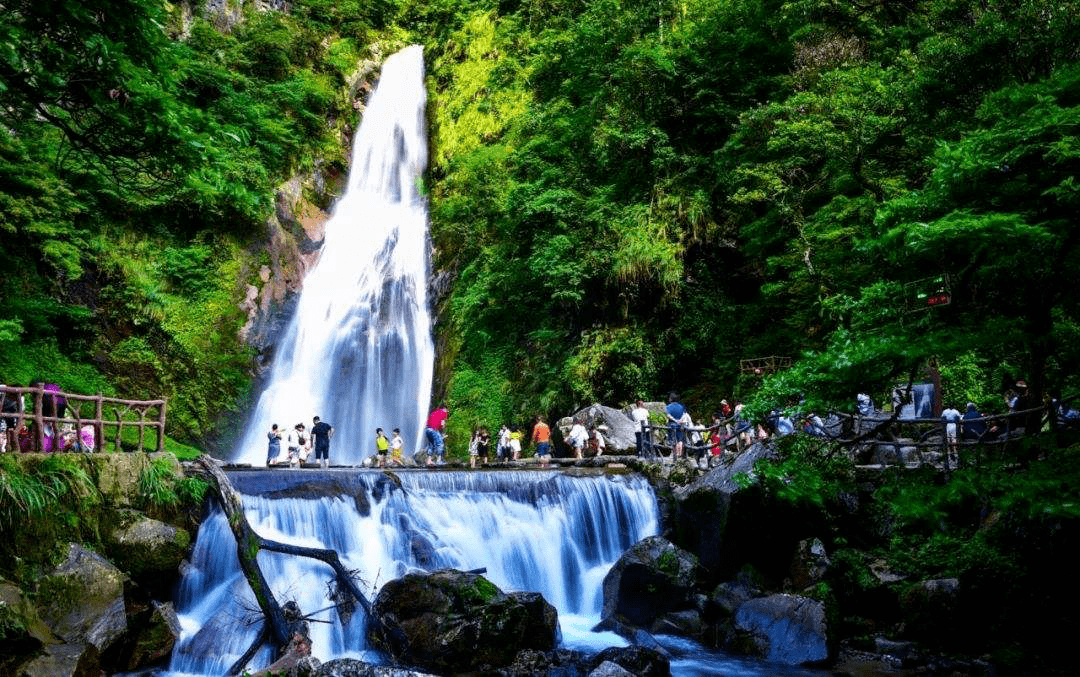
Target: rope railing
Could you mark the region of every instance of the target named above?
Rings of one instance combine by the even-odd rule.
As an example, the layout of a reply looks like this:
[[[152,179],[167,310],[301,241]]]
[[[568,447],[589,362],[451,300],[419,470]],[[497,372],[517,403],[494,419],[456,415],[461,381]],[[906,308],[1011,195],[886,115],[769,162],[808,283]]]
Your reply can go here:
[[[146,430],[156,435],[155,451],[163,451],[168,400],[131,400],[94,395],[85,395],[55,390],[46,390],[44,385],[27,387],[3,386],[0,391],[6,401],[15,401],[15,410],[0,413],[8,426],[9,444],[15,442],[16,450],[33,451],[91,451],[104,449],[106,442],[105,430],[110,427],[114,451],[123,451],[123,430],[137,429],[136,451],[146,451]],[[32,403],[33,407],[27,407],[27,399]]]

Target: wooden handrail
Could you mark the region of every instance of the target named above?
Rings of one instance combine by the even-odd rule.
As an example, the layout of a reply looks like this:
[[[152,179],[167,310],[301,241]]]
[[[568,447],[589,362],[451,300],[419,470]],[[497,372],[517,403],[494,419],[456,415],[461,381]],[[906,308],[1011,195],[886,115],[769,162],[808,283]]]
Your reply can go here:
[[[32,445],[35,450],[45,450],[45,425],[50,424],[54,432],[53,437],[54,451],[61,451],[60,428],[64,425],[74,425],[77,438],[81,443],[81,429],[88,424],[94,427],[95,444],[99,450],[105,447],[105,426],[115,426],[114,451],[121,451],[122,430],[126,427],[136,427],[138,431],[137,451],[145,451],[145,430],[147,426],[157,432],[156,451],[164,451],[167,399],[147,400],[131,400],[104,396],[100,393],[92,395],[46,390],[43,385],[30,387],[3,386],[0,391],[4,396],[13,398],[18,404],[18,411],[1,416],[16,419],[15,430],[21,429],[28,419],[34,424]],[[47,417],[44,413],[44,402],[46,394],[65,401],[63,410]],[[83,418],[82,409],[85,403],[93,404],[93,418]],[[33,411],[27,411],[25,398],[29,394],[33,401]],[[106,420],[106,406],[110,407],[115,420]],[[125,416],[133,412],[138,416],[137,420],[125,420]],[[156,408],[156,415],[148,420],[147,414]]]

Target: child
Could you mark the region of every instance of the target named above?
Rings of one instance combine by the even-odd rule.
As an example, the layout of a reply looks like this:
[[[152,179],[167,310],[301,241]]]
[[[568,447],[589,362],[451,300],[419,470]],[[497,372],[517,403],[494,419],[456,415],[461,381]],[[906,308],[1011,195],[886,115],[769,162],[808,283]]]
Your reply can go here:
[[[500,428],[497,443],[497,459],[501,462],[509,460],[511,455],[510,446],[510,430],[505,424]]]
[[[469,454],[469,462],[470,468],[475,468],[477,459],[479,452],[479,447],[478,449],[480,432],[478,428],[472,433],[468,450]]]
[[[401,437],[399,428],[395,428],[393,431],[393,436],[390,443],[391,453],[391,464],[399,467],[403,465],[403,441]]]
[[[519,460],[522,447],[521,443],[523,436],[523,434],[515,425],[511,430],[509,437],[510,439],[509,444],[513,460]]]
[[[479,429],[479,436],[477,446],[479,460],[481,465],[487,465],[488,461],[490,441],[490,436],[485,426]]]
[[[382,428],[376,428],[376,435],[377,461],[377,466],[381,468],[386,466],[387,454],[389,447],[389,441],[386,437]]]

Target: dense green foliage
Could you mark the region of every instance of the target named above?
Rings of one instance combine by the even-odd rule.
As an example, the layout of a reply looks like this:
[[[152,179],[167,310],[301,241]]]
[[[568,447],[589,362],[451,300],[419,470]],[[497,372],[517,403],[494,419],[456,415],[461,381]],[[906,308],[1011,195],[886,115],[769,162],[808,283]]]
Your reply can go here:
[[[183,15],[184,4],[121,0],[94,3],[5,1],[0,16],[0,226],[4,280],[0,300],[0,382],[23,385],[41,377],[72,391],[148,399],[170,397],[169,434],[180,441],[213,447],[249,396],[251,353],[236,338],[244,319],[237,307],[244,287],[261,264],[259,243],[274,205],[274,185],[317,162],[341,168],[345,163],[338,131],[356,122],[346,81],[384,29],[394,8],[387,3],[293,1],[291,13],[259,12],[247,5],[239,22],[220,14]]]
[[[724,397],[754,398],[758,411],[803,396],[810,406],[848,406],[854,392],[881,393],[931,361],[941,369],[948,401],[996,405],[1005,374],[1027,378],[1035,395],[1077,395],[1080,334],[1075,296],[1067,291],[1078,260],[1075,214],[1078,12],[1075,3],[981,2],[854,3],[847,0],[700,0],[673,2],[294,2],[287,12],[244,10],[239,22],[219,13],[184,18],[183,6],[118,0],[102,4],[5,2],[0,39],[0,208],[5,276],[0,319],[0,379],[13,384],[45,377],[73,390],[141,397],[171,396],[171,436],[206,444],[222,434],[248,397],[251,354],[235,340],[243,287],[265,261],[259,247],[277,183],[305,167],[345,167],[340,131],[355,124],[347,79],[376,42],[423,41],[429,55],[433,157],[427,182],[438,265],[457,274],[445,304],[438,388],[456,413],[452,426],[521,422],[537,411],[556,417],[591,401],[618,404],[679,389],[700,419]],[[740,358],[793,355],[795,368],[763,379],[738,373]],[[949,280],[951,305],[912,313],[915,295],[941,275]]]
[[[843,0],[701,0],[681,3],[605,2],[435,5],[412,19],[435,33],[432,86],[435,91],[432,225],[443,265],[459,272],[446,312],[454,354],[447,384],[449,401],[471,421],[520,420],[537,411],[561,415],[592,400],[621,405],[639,395],[658,399],[673,387],[704,417],[724,397],[752,398],[759,410],[805,396],[809,406],[850,406],[855,392],[883,393],[932,360],[942,372],[948,401],[1000,405],[999,382],[1006,373],[1028,379],[1037,398],[1050,392],[1077,395],[1076,298],[1067,288],[1080,256],[1075,219],[1078,11],[1075,3],[983,2],[854,3]],[[795,368],[763,380],[739,375],[738,360],[768,355],[796,356]],[[922,279],[948,275],[952,304],[911,313]]]
[[[807,437],[792,436],[781,440],[779,460],[757,463],[754,478],[742,477],[745,486],[758,482],[767,494],[795,506],[803,524],[793,529],[822,537],[831,560],[826,580],[831,607],[830,629],[857,642],[871,640],[890,623],[905,622],[904,636],[919,641],[923,647],[976,656],[989,655],[998,668],[1014,674],[1067,674],[1074,671],[1068,635],[1075,596],[1071,591],[1069,558],[1061,554],[1074,548],[1080,533],[1080,502],[1076,502],[1080,448],[1073,433],[1070,444],[1053,448],[1044,440],[1020,440],[1005,448],[964,447],[960,455],[960,467],[947,474],[927,466],[915,470],[896,468],[884,473],[858,471],[842,450],[833,449]],[[942,620],[900,614],[897,604],[920,580],[957,579],[961,591],[954,618]],[[890,579],[879,578],[872,568],[892,574]],[[1016,458],[1029,460],[1018,466]]]

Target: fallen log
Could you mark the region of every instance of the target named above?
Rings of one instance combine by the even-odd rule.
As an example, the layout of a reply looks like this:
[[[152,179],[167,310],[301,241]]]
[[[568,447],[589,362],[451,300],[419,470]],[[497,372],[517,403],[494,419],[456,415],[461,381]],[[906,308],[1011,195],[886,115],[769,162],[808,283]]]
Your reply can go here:
[[[285,544],[261,537],[252,529],[245,516],[242,497],[212,457],[203,455],[198,458],[198,463],[221,505],[237,543],[237,553],[241,568],[254,594],[265,621],[264,627],[251,647],[230,669],[228,675],[238,674],[264,643],[270,642],[276,649],[275,657],[284,656],[298,641],[297,634],[310,645],[306,618],[293,603],[280,604],[274,595],[257,561],[257,554],[261,550],[312,558],[323,562],[333,569],[338,590],[347,592],[347,598],[334,606],[342,607],[358,602],[368,614],[372,606],[357,585],[353,573],[342,564],[336,551]]]

